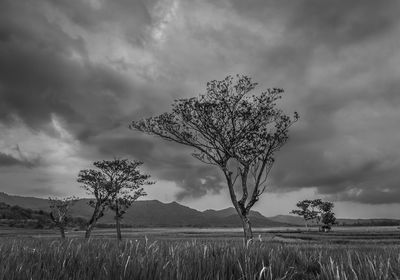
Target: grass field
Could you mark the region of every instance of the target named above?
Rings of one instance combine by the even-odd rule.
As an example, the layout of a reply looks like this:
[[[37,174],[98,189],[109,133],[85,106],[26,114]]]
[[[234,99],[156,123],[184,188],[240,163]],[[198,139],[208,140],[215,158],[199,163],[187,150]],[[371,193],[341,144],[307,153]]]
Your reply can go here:
[[[315,232],[282,231],[274,232],[261,230],[256,233],[259,237],[250,244],[244,245],[241,239],[241,232],[236,230],[222,229],[217,230],[197,229],[144,229],[140,230],[124,229],[125,239],[119,243],[112,238],[113,230],[97,231],[95,237],[88,242],[79,237],[81,232],[70,232],[66,241],[61,241],[55,237],[56,232],[48,231],[14,232],[0,229],[0,279],[159,279],[379,279],[400,279],[400,241],[397,232],[392,230],[337,231],[327,234]]]

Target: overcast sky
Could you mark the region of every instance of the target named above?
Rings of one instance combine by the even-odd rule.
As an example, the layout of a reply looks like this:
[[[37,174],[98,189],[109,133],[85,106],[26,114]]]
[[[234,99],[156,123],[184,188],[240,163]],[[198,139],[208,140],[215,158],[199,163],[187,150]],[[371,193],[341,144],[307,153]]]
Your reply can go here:
[[[129,130],[128,126],[131,121],[168,111],[174,99],[204,93],[207,81],[220,80],[228,75],[246,74],[259,84],[255,91],[259,92],[271,87],[285,88],[285,94],[279,104],[287,113],[298,112],[301,119],[290,132],[290,140],[279,152],[269,180],[269,192],[263,196],[255,208],[265,215],[287,214],[298,200],[308,198],[325,198],[336,202],[336,214],[341,217],[400,217],[400,2],[368,0],[339,1],[303,0],[258,1],[226,0],[217,1],[193,0],[81,0],[65,1],[43,0],[2,0],[0,4],[0,190],[11,194],[42,197],[74,195],[85,196],[76,180],[79,170],[91,167],[92,161],[120,157],[144,161],[144,171],[150,173],[157,184],[147,187],[148,199],[158,199],[165,202],[176,200],[188,206],[202,210],[210,208],[219,209],[230,206],[228,194],[219,171],[192,158],[190,149]]]

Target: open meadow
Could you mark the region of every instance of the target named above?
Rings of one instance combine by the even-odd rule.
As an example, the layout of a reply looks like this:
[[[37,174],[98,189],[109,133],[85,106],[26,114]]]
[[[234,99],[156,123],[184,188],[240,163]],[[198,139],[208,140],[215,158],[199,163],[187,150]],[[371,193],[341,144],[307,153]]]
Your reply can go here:
[[[302,231],[296,228],[255,229],[255,241],[243,245],[241,229],[152,228],[144,229],[123,229],[124,241],[117,243],[113,228],[93,231],[93,238],[87,241],[82,238],[82,232],[76,231],[67,232],[67,239],[61,242],[56,231],[44,230],[32,230],[4,229],[0,230],[0,279],[400,279],[400,235],[395,228],[341,228],[326,234],[315,231]]]

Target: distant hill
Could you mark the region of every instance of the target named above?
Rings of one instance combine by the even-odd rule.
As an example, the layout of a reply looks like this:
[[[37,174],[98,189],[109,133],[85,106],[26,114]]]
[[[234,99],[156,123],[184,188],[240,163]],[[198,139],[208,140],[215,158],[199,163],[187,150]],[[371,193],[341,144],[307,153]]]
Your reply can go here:
[[[226,218],[233,215],[237,215],[235,208],[231,207],[229,208],[228,208],[220,210],[215,210],[209,209],[204,211],[203,213],[210,216],[222,218]],[[267,218],[260,213],[256,211],[250,211],[250,217],[257,218]]]
[[[134,203],[128,210],[124,216],[123,223],[127,225],[142,227],[154,227],[158,226],[165,227],[180,227],[184,226],[193,227],[241,227],[241,222],[234,208],[229,208],[221,210],[207,210],[203,212],[184,206],[176,202],[169,203],[165,203],[155,200],[141,200]],[[3,193],[0,193],[0,201],[12,205],[16,205],[34,210],[49,211],[48,201],[44,199],[29,197],[14,196]],[[267,227],[286,226],[289,224],[273,221],[265,217],[258,212],[252,211],[250,215],[253,227]],[[91,216],[92,209],[87,205],[88,199],[81,199],[72,207],[71,214],[74,217],[81,217],[86,219]],[[99,222],[103,224],[114,224],[114,219],[111,211],[107,211],[105,215]]]
[[[2,202],[12,206],[17,205],[24,208],[28,208],[34,210],[47,210],[49,209],[48,205],[49,205],[48,201],[45,199],[38,198],[32,197],[25,197],[19,196],[9,195],[3,192],[0,192],[0,202]]]
[[[276,215],[278,216],[268,217],[268,218],[273,221],[283,223],[294,225],[303,226],[305,225],[304,219],[298,216],[290,215]]]

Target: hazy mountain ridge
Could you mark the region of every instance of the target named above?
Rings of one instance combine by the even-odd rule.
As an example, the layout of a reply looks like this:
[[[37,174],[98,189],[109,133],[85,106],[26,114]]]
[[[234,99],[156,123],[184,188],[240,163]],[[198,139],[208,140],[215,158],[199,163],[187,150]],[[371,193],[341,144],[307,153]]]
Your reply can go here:
[[[154,226],[177,227],[185,226],[202,227],[241,227],[241,222],[239,217],[238,217],[234,208],[230,208],[219,210],[207,210],[202,212],[180,204],[176,202],[167,203],[163,203],[157,200],[141,200],[135,202],[128,210],[123,219],[123,223],[128,225],[149,227]],[[28,197],[15,196],[4,193],[0,193],[0,201],[12,205],[17,205],[24,208],[47,211],[49,210],[49,205],[47,199]],[[265,227],[288,226],[288,224],[270,220],[259,213],[255,211],[251,211],[250,217],[254,227]],[[92,208],[87,205],[88,199],[80,199],[74,205],[71,210],[71,215],[74,217],[88,218],[92,212]],[[103,224],[110,224],[114,223],[113,212],[107,211],[104,216],[99,222]]]
[[[304,223],[304,219],[298,216],[288,215],[275,215],[277,216],[269,217],[269,219],[270,219],[277,222],[283,223],[287,223],[289,224],[302,226],[306,223]]]
[[[164,203],[157,200],[141,200],[134,203],[124,216],[123,223],[127,225],[149,227],[156,226],[167,227],[181,227],[185,226],[194,227],[241,227],[241,221],[233,207],[219,210],[208,209],[202,212],[180,204],[176,202]],[[273,227],[296,226],[304,226],[304,221],[302,217],[291,215],[279,215],[271,217],[266,217],[256,211],[251,211],[250,216],[253,227]],[[12,206],[17,205],[26,209],[49,211],[49,204],[47,199],[10,195],[0,192],[0,201]],[[337,220],[339,225],[354,226],[395,226],[400,225],[400,219],[344,219],[338,218]],[[88,199],[79,199],[71,209],[71,215],[74,217],[81,217],[86,219],[92,214],[92,208],[87,205]],[[107,211],[104,217],[98,222],[104,224],[114,224],[113,212]]]

